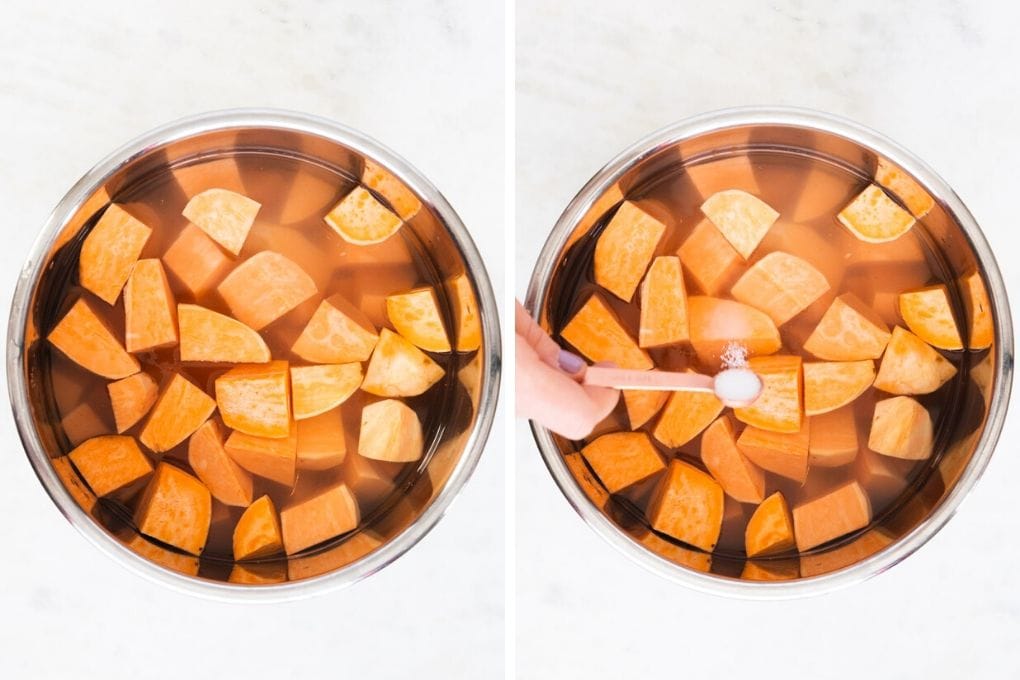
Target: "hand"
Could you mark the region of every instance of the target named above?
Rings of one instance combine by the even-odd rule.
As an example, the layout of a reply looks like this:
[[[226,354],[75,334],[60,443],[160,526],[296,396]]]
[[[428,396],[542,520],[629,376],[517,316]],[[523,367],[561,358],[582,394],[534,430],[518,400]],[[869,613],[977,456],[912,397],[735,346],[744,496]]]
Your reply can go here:
[[[572,440],[582,439],[591,433],[592,429],[612,411],[619,399],[619,391],[615,389],[582,385],[579,381],[583,378],[587,365],[581,357],[561,349],[529,315],[518,301],[516,309],[516,411],[518,416],[532,420],[553,431]]]

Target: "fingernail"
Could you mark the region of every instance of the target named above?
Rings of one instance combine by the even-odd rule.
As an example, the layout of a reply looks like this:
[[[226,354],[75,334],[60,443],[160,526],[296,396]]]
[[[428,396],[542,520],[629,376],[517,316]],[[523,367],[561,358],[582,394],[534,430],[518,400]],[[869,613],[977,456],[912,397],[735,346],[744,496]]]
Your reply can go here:
[[[585,361],[577,355],[565,350],[560,350],[558,357],[558,365],[562,370],[571,375],[578,374],[586,365]]]

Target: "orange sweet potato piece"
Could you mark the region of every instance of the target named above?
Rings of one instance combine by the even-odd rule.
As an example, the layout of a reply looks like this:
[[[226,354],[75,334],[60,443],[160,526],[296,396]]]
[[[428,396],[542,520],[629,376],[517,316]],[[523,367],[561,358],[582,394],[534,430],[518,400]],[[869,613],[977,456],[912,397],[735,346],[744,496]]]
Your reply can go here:
[[[235,560],[245,560],[268,556],[282,551],[283,545],[281,526],[274,504],[268,495],[264,495],[248,506],[237,522],[233,535],[233,556]]]
[[[246,364],[237,366],[215,380],[216,404],[227,427],[258,437],[283,438],[291,434],[291,398],[288,362],[279,360],[261,364]]]
[[[126,490],[148,477],[153,471],[152,466],[145,454],[141,451],[133,437],[120,435],[106,435],[92,438],[79,445],[67,455],[96,496],[103,497],[113,495]]]
[[[611,362],[622,368],[644,370],[653,368],[653,362],[649,356],[634,340],[623,327],[619,319],[598,293],[594,293],[561,331],[560,336],[569,343],[582,354],[593,362]]]
[[[203,391],[180,374],[175,373],[158,398],[139,436],[139,440],[153,452],[160,453],[171,449],[194,433],[212,414],[216,407],[216,402]]]
[[[141,533],[194,555],[200,555],[207,540],[212,514],[212,498],[210,492],[198,479],[163,461],[157,467],[143,494],[135,514],[135,523]]]
[[[877,185],[871,184],[836,215],[838,219],[856,238],[869,243],[882,243],[895,240],[910,230],[915,222],[914,217],[898,205]]]
[[[757,581],[780,581],[797,579],[801,576],[798,562],[796,558],[788,559],[746,560],[740,578],[744,580]]]
[[[434,352],[451,352],[451,346],[444,326],[435,291],[432,287],[423,287],[404,293],[389,295],[386,299],[387,318],[399,334],[423,350]]]
[[[746,427],[737,440],[738,447],[753,463],[766,470],[801,483],[807,479],[809,459],[810,421],[806,419],[800,431],[795,433],[781,433],[768,431],[751,426]]]
[[[976,271],[960,279],[960,288],[965,306],[969,332],[968,337],[968,348],[974,350],[984,349],[990,347],[994,339],[994,326],[991,311],[991,305],[984,282],[980,273]]]
[[[97,500],[95,495],[84,482],[71,464],[69,457],[65,455],[50,460],[55,472],[69,494],[86,513],[91,513],[96,506]]]
[[[137,532],[131,531],[130,536],[122,539],[125,546],[140,556],[165,568],[192,576],[197,576],[200,568],[200,560],[194,555],[183,554],[175,550],[168,549],[151,541]]]
[[[677,448],[691,441],[714,421],[722,411],[723,403],[710,393],[676,391],[672,393],[653,431],[653,436],[666,447]]]
[[[445,373],[444,369],[416,347],[401,336],[385,328],[380,333],[378,342],[372,354],[361,388],[365,392],[376,395],[389,397],[406,396],[415,396],[423,393],[442,378]]]
[[[858,480],[867,491],[876,504],[885,504],[893,500],[903,492],[907,485],[907,470],[904,465],[915,461],[908,461],[879,454],[866,448],[862,448],[857,457],[854,467],[854,472]]]
[[[749,360],[749,368],[757,374],[763,383],[762,392],[755,402],[746,407],[734,409],[735,416],[744,423],[766,430],[783,433],[795,433],[800,430],[803,417],[802,396],[802,359],[798,356],[772,356],[768,357],[755,357]]]
[[[260,251],[238,266],[217,286],[217,291],[226,302],[234,317],[254,330],[260,330],[313,296],[318,292],[314,281],[297,264],[277,253],[270,251]]]
[[[779,553],[793,548],[795,544],[793,522],[787,502],[781,492],[775,492],[758,505],[748,522],[745,532],[745,550],[749,558]]]
[[[344,364],[332,364],[298,367],[291,367],[290,372],[293,415],[295,420],[310,418],[335,408],[347,400],[361,385],[363,377],[360,363],[353,362]]]
[[[722,488],[711,476],[687,463],[675,459],[670,462],[666,473],[662,478],[648,507],[647,515],[653,529],[693,546],[709,552],[714,549],[721,531],[724,506],[724,493]]]
[[[840,409],[809,417],[810,425],[809,463],[813,467],[838,467],[853,462],[858,454],[859,446],[858,435],[853,406],[845,406]]]
[[[233,363],[264,363],[270,361],[270,350],[260,335],[248,326],[230,317],[194,304],[179,304],[177,312],[180,335],[180,361],[194,362]]]
[[[755,176],[754,166],[749,156],[742,154],[722,159],[690,165],[685,165],[684,170],[686,175],[702,198],[706,198],[718,192],[729,189],[740,189],[753,194],[759,191],[760,187]]]
[[[286,582],[288,578],[288,568],[289,564],[281,560],[262,563],[234,563],[228,578],[229,583],[259,586]]]
[[[875,527],[854,538],[853,540],[838,546],[800,556],[800,573],[805,578],[835,571],[857,563],[879,552],[892,543],[895,539],[880,527]]]
[[[392,399],[386,399],[365,406],[362,411],[358,448],[358,454],[368,459],[401,463],[419,460],[423,454],[423,437],[422,428],[417,414],[402,402]]]
[[[178,166],[172,169],[172,175],[185,197],[190,198],[205,190],[218,187],[235,191],[243,191],[244,185],[236,157],[227,156]]]
[[[828,223],[853,196],[847,185],[845,175],[837,169],[823,164],[816,164],[807,174],[797,202],[789,214],[783,215],[793,222],[801,224],[823,219]]]
[[[224,445],[225,452],[241,467],[253,474],[286,486],[293,486],[296,478],[296,458],[297,444],[296,427],[290,436],[283,438],[269,438],[250,435],[239,431],[231,432]]]
[[[732,342],[745,347],[749,356],[772,354],[781,348],[780,335],[773,321],[765,313],[739,302],[712,297],[692,296],[688,298],[688,308],[691,344],[701,359],[708,363],[716,363]]]
[[[880,358],[891,336],[886,325],[879,316],[852,293],[846,293],[835,299],[805,343],[804,349],[818,358],[833,361],[851,361]]]
[[[191,435],[188,447],[188,462],[198,477],[208,488],[213,497],[225,505],[245,507],[252,503],[253,493],[253,480],[250,474],[231,459],[224,447],[223,437],[216,421],[210,419]]]
[[[125,378],[109,383],[107,387],[115,420],[117,432],[122,433],[129,429],[142,419],[152,407],[158,397],[158,386],[155,380],[145,372],[139,372]]]
[[[677,252],[686,273],[690,275],[704,295],[714,296],[729,286],[742,270],[743,259],[710,220],[705,219],[698,223]]]
[[[910,397],[900,396],[882,400],[876,403],[869,438],[868,445],[871,450],[893,457],[913,460],[926,459],[931,456],[933,444],[933,424],[927,409]]]
[[[169,272],[181,282],[192,295],[199,296],[213,288],[228,272],[233,264],[231,260],[212,239],[196,226],[188,223],[163,255],[162,260]]]
[[[746,260],[750,258],[755,249],[780,214],[758,198],[744,191],[733,189],[718,192],[709,197],[701,206],[701,210],[712,222],[740,255]]]
[[[564,455],[564,461],[573,478],[589,500],[599,509],[604,509],[610,500],[610,495],[585,463],[581,453],[577,451]]]
[[[871,520],[871,504],[864,490],[855,480],[843,485],[820,497],[799,504],[793,508],[794,530],[797,548],[802,552],[867,526]]]
[[[727,415],[723,415],[712,423],[703,433],[701,443],[701,459],[712,475],[730,497],[742,503],[761,503],[764,498],[765,488],[765,476],[762,470],[747,458],[737,445],[733,420]]]
[[[952,350],[961,350],[963,346],[950,303],[946,285],[936,285],[917,290],[900,293],[898,297],[898,307],[900,314],[910,331],[929,344],[941,349]]]
[[[109,304],[115,303],[130,274],[133,267],[151,233],[151,229],[117,204],[110,204],[83,242],[79,262],[79,278],[81,285]]]
[[[346,447],[345,430],[340,409],[334,409],[314,417],[297,421],[297,469],[302,470],[324,470],[341,465],[346,457]]]
[[[324,218],[326,222],[344,240],[355,245],[369,245],[381,243],[395,234],[403,224],[402,220],[382,204],[364,187],[358,186],[340,201]]]
[[[125,350],[106,323],[95,313],[85,299],[81,298],[71,308],[50,333],[48,337],[48,341],[74,362],[92,373],[111,379],[121,379],[137,372],[141,369],[138,361]]]
[[[297,173],[289,188],[280,212],[279,219],[281,225],[293,225],[315,217],[319,217],[327,213],[331,205],[335,204],[342,189],[337,183],[320,171],[304,169]]]
[[[420,199],[402,182],[386,169],[370,159],[365,159],[362,174],[362,183],[383,197],[390,205],[399,217],[406,221],[411,220],[419,211],[422,205]]]
[[[159,259],[143,259],[136,262],[124,290],[125,324],[125,345],[128,352],[138,352],[176,345],[178,341],[178,332],[174,297],[161,263]]]
[[[96,436],[110,433],[110,426],[89,402],[82,402],[66,413],[61,419],[61,426],[71,445],[76,446],[86,440]]]
[[[599,236],[594,250],[594,278],[596,283],[623,300],[630,302],[646,270],[665,231],[665,225],[630,201],[624,201]]]
[[[778,327],[785,323],[805,309],[830,289],[830,285],[824,275],[804,259],[784,252],[775,251],[766,255],[745,272],[730,290],[736,300],[765,312]]]
[[[874,363],[870,358],[865,360],[842,362],[807,362],[803,364],[804,398],[805,413],[812,416],[835,410],[855,400],[871,386],[876,374]]]
[[[663,256],[655,258],[641,286],[641,295],[639,345],[644,348],[676,344],[687,341],[689,337],[686,294],[680,260],[674,256]]]
[[[638,483],[665,469],[665,464],[646,434],[642,432],[617,432],[600,436],[583,448],[581,452],[609,493],[616,493],[630,486]]]
[[[287,555],[292,555],[312,546],[355,529],[361,521],[358,502],[346,484],[341,483],[331,487],[313,497],[282,509],[281,517],[283,541]]]
[[[921,339],[898,325],[893,331],[873,384],[877,389],[894,394],[927,394],[935,391],[956,374],[956,367]]]
[[[378,341],[379,337],[374,326],[361,311],[337,293],[321,302],[292,348],[293,353],[308,361],[319,363],[344,363],[368,360]]]
[[[396,471],[400,466],[388,465],[384,463],[371,460],[362,456],[355,451],[351,451],[345,458],[342,470],[343,478],[348,484],[358,499],[360,506],[367,511],[377,506],[394,492]]]
[[[481,346],[482,336],[481,324],[477,299],[471,283],[465,274],[460,274],[447,281],[446,286],[453,307],[456,348],[458,352],[467,352],[475,350]]]
[[[636,430],[652,419],[661,409],[671,394],[665,391],[643,390],[628,390],[623,392],[623,398],[628,416],[628,421],[631,429]]]
[[[934,198],[910,175],[887,159],[879,156],[875,176],[875,183],[889,190],[899,198],[915,218],[920,219],[926,215],[934,205]]]
[[[258,213],[261,207],[259,203],[238,193],[223,188],[211,188],[191,197],[182,213],[189,221],[197,226],[229,252],[236,256],[241,250]]]

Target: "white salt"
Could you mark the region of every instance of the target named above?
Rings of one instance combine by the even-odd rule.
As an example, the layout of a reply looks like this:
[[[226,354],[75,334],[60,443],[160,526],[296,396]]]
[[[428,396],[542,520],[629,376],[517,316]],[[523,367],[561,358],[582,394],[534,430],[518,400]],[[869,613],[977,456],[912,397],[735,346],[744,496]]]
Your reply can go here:
[[[721,362],[724,369],[739,368],[745,368],[748,364],[748,351],[746,347],[736,342],[731,341],[725,346],[724,351],[721,356]]]
[[[746,368],[728,368],[715,376],[714,383],[714,391],[716,395],[725,405],[734,407],[745,406],[753,402],[759,395],[763,386],[762,381],[754,372]]]

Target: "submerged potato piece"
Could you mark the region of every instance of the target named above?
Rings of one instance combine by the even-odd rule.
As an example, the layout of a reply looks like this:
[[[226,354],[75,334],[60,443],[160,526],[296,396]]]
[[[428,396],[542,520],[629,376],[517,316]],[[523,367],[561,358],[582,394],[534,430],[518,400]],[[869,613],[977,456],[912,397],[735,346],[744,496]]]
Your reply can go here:
[[[688,308],[691,344],[701,359],[709,363],[717,362],[731,344],[735,343],[745,348],[750,356],[772,354],[781,348],[780,335],[773,321],[765,313],[739,302],[712,297],[693,296],[688,299]]]
[[[702,204],[701,209],[740,255],[747,261],[762,239],[779,216],[778,212],[756,197],[744,191],[731,189],[715,193]]]
[[[711,476],[687,463],[674,459],[669,464],[666,474],[662,477],[648,506],[647,517],[653,529],[698,548],[710,552],[714,549],[721,531],[725,496],[722,488]]]
[[[434,352],[451,352],[451,346],[442,320],[435,291],[432,287],[425,287],[403,293],[386,296],[387,317],[399,334],[423,350]]]
[[[665,391],[641,390],[627,390],[622,392],[631,430],[636,430],[652,419],[657,414],[671,394]]]
[[[453,306],[454,324],[456,339],[456,350],[460,352],[467,352],[475,350],[481,346],[482,332],[477,300],[471,283],[468,279],[466,274],[460,274],[448,280],[446,287]]]
[[[163,255],[162,260],[167,269],[185,286],[192,295],[198,296],[208,291],[222,279],[230,269],[232,262],[219,246],[200,229],[192,224],[187,224]]]
[[[274,438],[287,437],[291,432],[291,398],[288,362],[276,360],[263,364],[241,364],[215,379],[216,404],[227,427],[255,436]]]
[[[240,322],[230,317],[194,304],[178,304],[177,313],[180,335],[180,361],[223,363],[267,363],[271,357],[269,348],[257,332]]]
[[[862,447],[854,464],[854,472],[858,480],[864,487],[877,506],[888,503],[901,494],[907,485],[908,470],[906,466],[915,463],[916,461],[900,459],[876,453],[866,447]]]
[[[444,369],[416,347],[401,336],[385,328],[380,333],[378,342],[372,354],[361,389],[371,394],[388,397],[415,396],[423,393],[442,378],[445,373]]]
[[[795,544],[793,522],[786,500],[781,492],[775,492],[758,505],[748,522],[745,531],[745,550],[749,558],[779,553],[793,548]]]
[[[711,393],[677,391],[672,393],[653,431],[653,437],[669,448],[677,448],[691,441],[714,421],[722,411],[724,404]]]
[[[79,259],[79,280],[82,286],[113,306],[130,275],[133,267],[150,235],[152,230],[117,204],[110,204],[83,242]]]
[[[793,557],[788,559],[769,559],[757,561],[750,559],[745,562],[740,578],[744,580],[757,581],[780,581],[796,579],[801,576],[798,560]]]
[[[596,283],[623,300],[630,302],[638,285],[641,281],[665,230],[665,225],[628,200],[624,201],[599,236],[594,251],[594,278]]]
[[[933,444],[933,424],[927,409],[910,397],[900,396],[882,400],[876,403],[868,443],[870,449],[881,454],[903,459],[915,460],[926,459],[931,456]]]
[[[295,420],[310,418],[335,408],[347,400],[361,385],[363,376],[360,362],[342,364],[332,364],[298,367],[291,367],[290,372],[293,415]]]
[[[150,475],[153,469],[147,457],[141,450],[133,437],[120,435],[106,435],[92,438],[79,445],[69,453],[68,457],[96,496],[104,497],[126,490]]]
[[[684,165],[684,173],[702,198],[706,198],[717,192],[728,189],[740,189],[753,194],[759,191],[760,187],[755,176],[754,165],[748,155],[741,154],[721,159],[714,159],[708,162],[689,165]]]
[[[735,416],[744,423],[766,430],[783,433],[794,433],[800,431],[803,413],[802,400],[802,359],[798,356],[752,357],[748,362],[748,367],[757,374],[763,384],[761,394],[751,405],[734,409]]]
[[[698,223],[677,251],[685,272],[691,276],[703,294],[713,296],[724,290],[737,275],[742,268],[743,260],[739,254],[710,220],[705,219]]]
[[[299,470],[324,470],[341,465],[346,457],[346,442],[343,418],[340,409],[335,409],[307,419],[296,422],[297,440],[296,465]]]
[[[893,331],[873,384],[877,389],[894,394],[927,394],[935,391],[956,374],[957,370],[950,362],[926,343],[909,331],[898,326]]]
[[[761,468],[795,481],[802,483],[807,479],[809,460],[810,421],[806,418],[800,431],[795,433],[781,433],[768,431],[752,426],[746,427],[737,440],[737,445],[747,458]]]
[[[805,260],[784,252],[775,251],[768,254],[748,269],[732,287],[731,293],[736,300],[749,305],[766,313],[779,327],[801,312],[830,289],[830,284],[822,273]]]
[[[420,459],[423,454],[423,436],[421,424],[416,413],[404,403],[394,399],[387,399],[364,406],[362,411],[358,450],[359,455],[369,459],[399,463],[412,462]]]
[[[894,240],[911,230],[916,218],[896,204],[878,185],[871,184],[838,213],[837,218],[854,236],[863,241],[871,243],[882,243]]]
[[[379,337],[374,326],[362,312],[338,293],[322,301],[292,347],[293,352],[307,361],[319,363],[333,363],[338,364],[365,361],[371,356]]]
[[[655,258],[641,286],[640,309],[639,346],[645,348],[677,344],[689,340],[689,334],[686,293],[680,259],[674,256],[663,256]]]
[[[139,436],[139,440],[153,452],[160,453],[169,450],[186,439],[200,427],[212,414],[216,407],[216,402],[202,390],[180,374],[175,373],[158,398]]]
[[[253,481],[251,475],[237,464],[228,454],[224,447],[223,437],[216,421],[210,418],[190,436],[188,447],[188,463],[198,477],[207,487],[214,498],[225,505],[247,507],[252,503],[253,493]]]
[[[240,252],[261,207],[259,203],[241,194],[223,188],[210,188],[190,198],[182,213],[189,221],[197,226],[215,241],[235,256]]]
[[[355,245],[369,245],[383,242],[396,233],[403,224],[402,220],[387,208],[362,186],[358,186],[341,200],[324,218],[326,222],[344,240]]]
[[[839,467],[853,462],[857,456],[859,448],[858,433],[853,406],[845,406],[836,410],[809,417],[810,427],[809,462],[812,467]]]
[[[855,480],[839,487],[820,497],[799,504],[793,508],[794,531],[798,550],[802,552],[867,526],[871,520],[871,504],[864,490]]]
[[[72,446],[75,446],[86,440],[99,435],[110,434],[109,425],[90,403],[86,401],[75,406],[62,417],[60,423],[65,435]]]
[[[178,335],[175,300],[160,259],[138,259],[124,289],[125,324],[125,345],[128,352],[138,352],[175,345],[178,341]]]
[[[833,361],[852,361],[880,358],[891,336],[885,323],[877,314],[852,293],[847,293],[836,297],[803,346],[805,350],[818,358]]]
[[[212,498],[208,489],[195,477],[163,461],[157,467],[143,494],[135,514],[135,523],[141,533],[194,555],[200,555],[207,539],[212,515]]]
[[[340,483],[313,497],[283,509],[280,516],[284,544],[287,555],[292,555],[312,546],[355,529],[361,521],[358,502],[346,484]]]
[[[274,321],[318,293],[315,282],[297,264],[277,253],[270,251],[263,251],[254,255],[235,268],[217,287],[217,291],[226,302],[234,317],[257,331]]]
[[[239,431],[232,432],[224,444],[225,451],[235,462],[250,473],[289,487],[294,485],[296,474],[296,460],[297,442],[296,427],[290,436],[283,438],[269,438],[250,435]]]
[[[646,479],[666,468],[661,457],[645,432],[617,432],[600,436],[583,448],[581,453],[610,494],[615,493]]]
[[[929,344],[941,349],[952,350],[961,350],[963,346],[950,303],[946,285],[935,285],[918,290],[900,293],[898,297],[898,307],[900,314],[910,331]]]
[[[899,198],[915,218],[920,219],[927,215],[934,206],[934,198],[911,176],[887,159],[879,156],[875,176],[875,183],[887,189]]]
[[[593,362],[611,362],[622,368],[641,370],[653,368],[653,362],[647,353],[641,349],[625,329],[616,315],[598,293],[593,293],[584,305],[571,319],[561,331],[560,336],[569,343],[582,354]]]
[[[876,376],[876,372],[873,360],[867,359],[858,361],[836,362],[804,362],[803,367],[804,397],[804,408],[806,415],[813,416],[835,410],[855,400],[871,386]]]
[[[960,279],[960,288],[964,302],[969,332],[968,337],[968,349],[977,350],[989,348],[994,340],[994,327],[991,310],[991,305],[984,282],[979,272],[976,271]]]
[[[87,513],[91,513],[97,503],[96,495],[89,489],[72,465],[68,456],[64,455],[50,460],[55,472],[70,496]]]
[[[138,422],[147,414],[157,399],[158,393],[158,386],[151,376],[143,372],[139,372],[125,378],[109,383],[107,387],[118,433],[122,433],[129,429]]]
[[[422,205],[420,199],[401,181],[383,167],[370,159],[366,157],[362,173],[362,182],[381,196],[390,204],[395,212],[405,221],[411,220],[419,211]]]
[[[282,560],[274,560],[276,561],[249,563],[234,563],[227,581],[231,583],[260,586],[286,582],[288,578],[288,563]]]
[[[747,458],[737,445],[733,420],[727,415],[723,415],[712,423],[703,433],[701,443],[701,458],[708,470],[731,498],[742,503],[761,503],[764,498],[765,488],[765,476],[762,470]]]
[[[84,298],[80,298],[48,335],[48,341],[78,365],[91,372],[109,379],[121,379],[137,372],[141,369],[138,361],[127,352],[104,321],[98,317]]]
[[[233,534],[233,556],[235,560],[245,560],[268,556],[283,551],[283,543],[281,525],[275,507],[269,495],[263,495],[248,506],[237,522]]]

